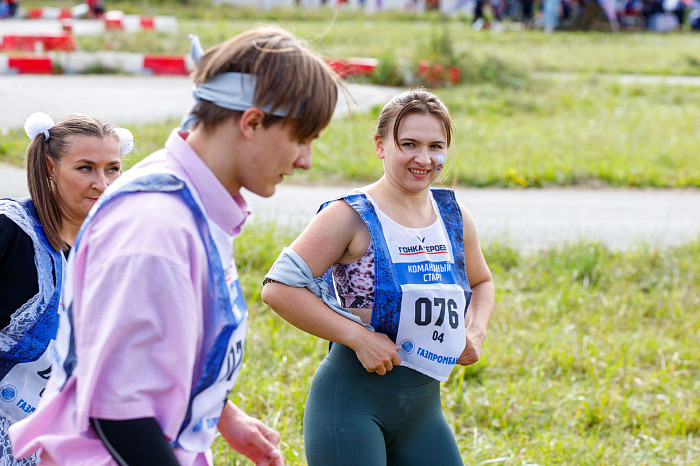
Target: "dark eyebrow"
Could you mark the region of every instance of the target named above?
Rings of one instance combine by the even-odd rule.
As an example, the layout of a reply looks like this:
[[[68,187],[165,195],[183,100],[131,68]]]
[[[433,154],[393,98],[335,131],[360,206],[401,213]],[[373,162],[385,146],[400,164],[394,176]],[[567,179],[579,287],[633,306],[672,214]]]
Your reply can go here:
[[[398,141],[401,142],[419,142],[418,140],[410,137],[399,137]],[[436,140],[438,141],[434,141],[427,143],[430,144],[446,144],[446,142],[442,140]]]
[[[89,165],[94,165],[95,163],[96,162],[85,159],[81,159],[83,160],[78,160],[74,163],[84,165],[86,164]],[[121,161],[117,160],[113,160],[113,161],[108,162],[108,165],[119,165]]]

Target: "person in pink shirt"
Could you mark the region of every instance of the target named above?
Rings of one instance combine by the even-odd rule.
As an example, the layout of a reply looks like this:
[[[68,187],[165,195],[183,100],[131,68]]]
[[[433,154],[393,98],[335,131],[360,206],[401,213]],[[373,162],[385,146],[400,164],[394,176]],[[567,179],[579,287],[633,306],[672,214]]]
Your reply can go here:
[[[195,105],[180,127],[172,132],[163,149],[144,159],[114,182],[91,211],[78,236],[68,264],[52,376],[36,413],[9,429],[16,457],[22,458],[40,451],[41,464],[96,465],[117,464],[212,465],[211,445],[217,431],[235,449],[259,465],[282,465],[278,433],[240,410],[227,398],[241,367],[247,315],[232,251],[233,238],[238,235],[249,213],[241,187],[266,198],[275,193],[275,186],[296,169],[310,169],[312,142],[329,123],[336,105],[339,79],[324,61],[306,49],[294,36],[279,28],[258,28],[243,33],[204,52],[193,35],[192,57],[198,68],[193,74]]]

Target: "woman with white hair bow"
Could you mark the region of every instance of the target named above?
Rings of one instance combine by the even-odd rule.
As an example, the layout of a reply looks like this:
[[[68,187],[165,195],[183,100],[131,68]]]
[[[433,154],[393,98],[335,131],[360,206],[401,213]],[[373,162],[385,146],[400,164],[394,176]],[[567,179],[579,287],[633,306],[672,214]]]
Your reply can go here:
[[[27,150],[27,176],[30,198],[0,200],[0,450],[0,465],[28,465],[37,463],[36,455],[20,461],[14,458],[7,433],[9,426],[31,414],[38,405],[51,372],[52,354],[58,319],[57,313],[66,259],[81,225],[91,208],[107,186],[121,174],[121,157],[133,148],[133,140],[128,130],[79,114],[72,115],[55,124],[49,115],[35,112],[26,120],[25,130],[31,142]]]

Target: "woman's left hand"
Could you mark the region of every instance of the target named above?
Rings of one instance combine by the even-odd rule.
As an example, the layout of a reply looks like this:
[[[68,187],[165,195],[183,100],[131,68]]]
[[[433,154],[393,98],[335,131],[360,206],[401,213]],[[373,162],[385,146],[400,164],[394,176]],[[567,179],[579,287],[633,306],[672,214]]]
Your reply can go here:
[[[485,339],[485,332],[479,330],[468,328],[466,331],[466,344],[464,349],[457,361],[457,364],[466,366],[476,363],[479,359],[483,343]]]

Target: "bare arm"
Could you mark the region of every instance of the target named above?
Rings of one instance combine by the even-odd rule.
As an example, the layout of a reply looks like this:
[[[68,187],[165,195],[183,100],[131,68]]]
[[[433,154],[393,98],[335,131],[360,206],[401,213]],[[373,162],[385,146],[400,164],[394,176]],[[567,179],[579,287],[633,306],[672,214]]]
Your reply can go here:
[[[495,306],[495,290],[491,274],[480,247],[474,222],[468,211],[460,203],[464,224],[465,262],[468,277],[473,293],[467,316],[466,331],[467,342],[464,351],[458,360],[458,364],[465,365],[473,364],[479,360],[486,333]]]
[[[273,282],[265,285],[262,292],[262,300],[272,307],[283,318],[302,330],[319,337],[346,345],[355,351],[360,361],[367,370],[382,375],[400,363],[399,348],[386,335],[372,332],[332,311],[307,289],[291,287],[280,283]],[[340,201],[333,203],[317,215],[290,247],[306,262],[315,277],[321,276],[332,265],[337,262],[348,263],[358,259],[365,253],[369,244],[369,234],[364,223],[351,207],[344,202]]]

